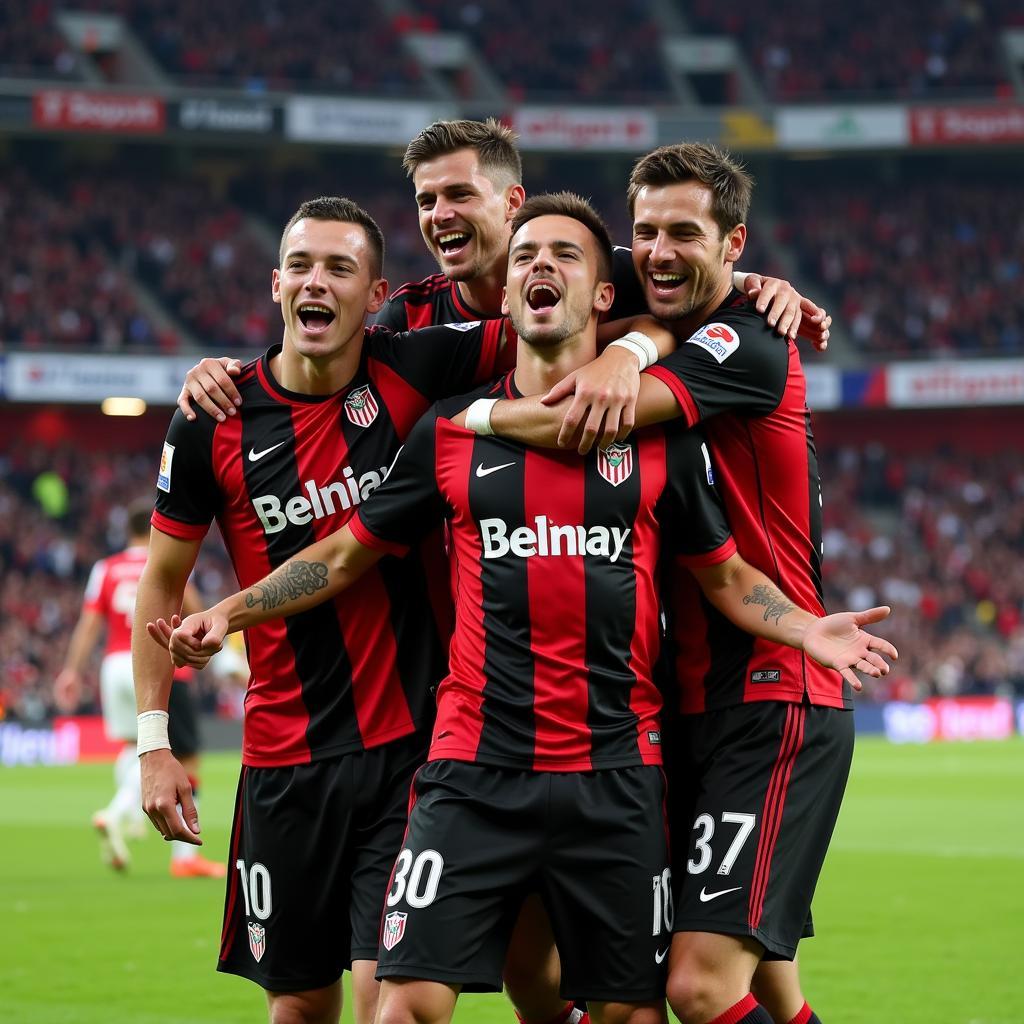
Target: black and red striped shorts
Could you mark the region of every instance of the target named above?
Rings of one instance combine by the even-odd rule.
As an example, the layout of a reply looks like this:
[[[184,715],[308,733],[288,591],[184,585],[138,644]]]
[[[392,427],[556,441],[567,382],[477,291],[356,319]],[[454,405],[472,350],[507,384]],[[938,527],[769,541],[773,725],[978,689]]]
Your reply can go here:
[[[813,934],[810,913],[811,901],[837,818],[850,769],[854,742],[853,713],[846,710],[791,703],[766,701],[680,717],[669,770],[669,807],[675,890],[674,930],[750,935],[764,946],[767,959],[793,959],[800,938]]]

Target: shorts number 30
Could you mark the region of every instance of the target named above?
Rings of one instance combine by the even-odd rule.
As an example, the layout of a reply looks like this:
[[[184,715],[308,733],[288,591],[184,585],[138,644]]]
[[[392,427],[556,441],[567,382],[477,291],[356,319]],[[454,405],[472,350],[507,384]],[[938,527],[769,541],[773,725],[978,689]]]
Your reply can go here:
[[[437,851],[429,849],[423,851],[415,857],[409,849],[405,848],[400,853],[397,859],[393,879],[393,888],[387,896],[387,906],[396,906],[404,897],[408,906],[419,909],[430,905],[435,899],[444,864],[443,858]]]

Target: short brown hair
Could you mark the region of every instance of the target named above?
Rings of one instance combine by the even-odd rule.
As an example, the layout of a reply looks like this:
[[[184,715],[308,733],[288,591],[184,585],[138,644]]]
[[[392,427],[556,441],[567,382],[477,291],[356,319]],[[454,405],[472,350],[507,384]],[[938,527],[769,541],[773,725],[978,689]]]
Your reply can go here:
[[[520,184],[522,180],[522,162],[517,146],[518,137],[512,129],[492,117],[484,121],[468,120],[437,121],[422,130],[408,145],[403,158],[403,166],[408,176],[412,177],[420,163],[464,149],[472,149],[477,153],[481,170],[488,174],[496,172],[509,178],[511,184]]]
[[[132,538],[148,537],[150,532],[150,524],[153,511],[153,501],[140,497],[129,505],[126,512],[126,525],[128,536]]]
[[[591,204],[587,200],[572,192],[563,191],[555,193],[541,193],[526,200],[516,213],[511,224],[511,233],[513,237],[524,224],[538,217],[551,215],[568,217],[581,223],[593,234],[598,244],[599,256],[599,280],[612,281],[613,247],[607,225]]]
[[[640,190],[647,186],[661,186],[697,181],[707,186],[712,192],[712,214],[723,235],[747,219],[753,186],[753,179],[740,163],[726,152],[711,144],[703,143],[681,143],[661,147],[640,158],[636,163],[630,176],[627,193],[630,216],[634,215],[636,200]]]
[[[306,219],[351,223],[362,226],[370,246],[372,261],[370,268],[370,277],[376,279],[382,277],[385,248],[385,243],[382,231],[370,214],[353,201],[344,197],[323,196],[303,202],[286,224],[282,233],[279,249],[279,262],[283,264],[286,240],[290,231],[299,220]]]

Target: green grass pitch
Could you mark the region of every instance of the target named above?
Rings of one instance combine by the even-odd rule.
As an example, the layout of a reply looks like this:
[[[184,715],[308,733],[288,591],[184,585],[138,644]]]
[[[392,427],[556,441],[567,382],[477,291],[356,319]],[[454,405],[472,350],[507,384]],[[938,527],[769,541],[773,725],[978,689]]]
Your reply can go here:
[[[806,993],[826,1024],[1021,1024],[1024,1020],[1024,971],[1021,967],[1024,912],[1024,742],[894,747],[874,738],[861,740],[844,808],[814,906],[818,937],[803,944],[801,956]],[[170,879],[166,871],[168,851],[155,834],[135,845],[131,872],[116,877],[100,864],[88,817],[110,797],[111,767],[104,765],[69,768],[0,769],[0,1014],[10,1024],[198,1024],[265,1020],[262,994],[249,983],[213,972],[222,903],[222,882]],[[233,756],[207,757],[203,817],[208,855],[224,858],[236,769]],[[455,1019],[461,1024],[513,1024],[513,1015],[501,996],[463,998]]]

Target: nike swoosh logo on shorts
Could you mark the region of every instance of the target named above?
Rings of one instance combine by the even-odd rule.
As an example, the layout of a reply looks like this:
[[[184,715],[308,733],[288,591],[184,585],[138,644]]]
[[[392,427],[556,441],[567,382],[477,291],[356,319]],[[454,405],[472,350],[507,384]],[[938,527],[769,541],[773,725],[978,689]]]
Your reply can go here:
[[[699,894],[699,898],[701,902],[709,902],[719,897],[739,890],[743,888],[742,886],[735,887],[711,893],[707,893],[706,888],[704,886]]]
[[[500,470],[514,466],[516,463],[512,462],[496,466],[485,468],[482,462],[476,467],[475,474],[477,478],[482,478],[490,475]]]
[[[272,452],[287,442],[283,441],[270,447],[258,452],[254,448],[250,448],[248,455],[249,461],[254,462],[258,461],[266,455]]]
[[[663,962],[669,951],[669,947],[666,947],[665,950],[657,950],[654,957],[656,964],[660,964]]]

